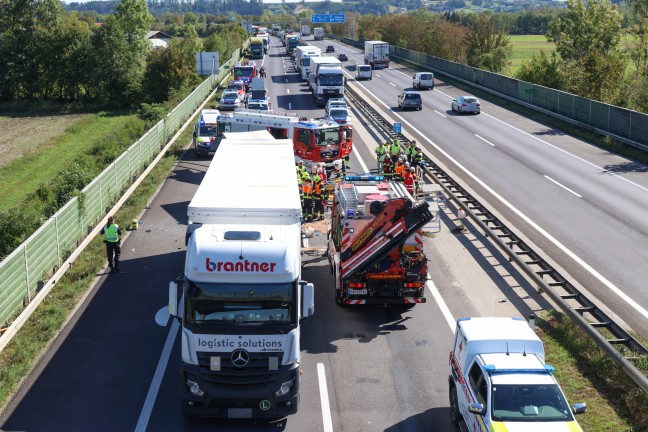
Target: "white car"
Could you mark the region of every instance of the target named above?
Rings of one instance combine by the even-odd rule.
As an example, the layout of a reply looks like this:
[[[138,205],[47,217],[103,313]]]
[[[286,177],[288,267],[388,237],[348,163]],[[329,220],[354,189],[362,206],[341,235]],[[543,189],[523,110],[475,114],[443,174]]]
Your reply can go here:
[[[347,108],[339,107],[332,107],[328,113],[328,117],[337,123],[343,125],[350,124],[351,120],[351,116]]]
[[[225,90],[222,94],[219,103],[219,109],[229,109],[234,110],[240,107],[241,103],[239,95],[236,90]]]
[[[346,102],[343,98],[330,98],[332,99],[328,99],[325,109],[325,114],[327,117],[330,115],[329,113],[332,108],[343,108],[348,109],[348,106]]]
[[[469,112],[477,114],[481,113],[480,112],[480,102],[476,97],[472,96],[461,96],[452,100],[452,111],[456,111],[459,113]]]

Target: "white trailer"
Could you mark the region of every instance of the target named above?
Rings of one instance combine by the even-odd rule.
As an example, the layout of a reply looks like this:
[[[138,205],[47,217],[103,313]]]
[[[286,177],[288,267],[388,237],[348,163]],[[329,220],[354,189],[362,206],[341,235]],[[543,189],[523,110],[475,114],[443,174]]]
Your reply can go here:
[[[307,82],[311,67],[310,57],[321,57],[321,49],[317,47],[307,45],[305,46],[298,46],[295,50],[295,67],[299,72],[302,79]]]
[[[302,25],[301,28],[301,33],[302,37],[310,36],[311,32],[310,26],[306,25]]]
[[[324,29],[321,27],[315,27],[313,30],[314,40],[323,40],[324,38]]]
[[[342,68],[342,63],[337,59],[333,57],[323,57],[311,57],[311,68],[309,76],[309,87],[318,105],[324,106],[328,98],[340,98],[344,97],[344,86],[345,80]]]
[[[364,60],[365,64],[371,65],[373,69],[382,68],[388,68],[390,63],[389,48],[389,44],[386,42],[372,40],[374,41],[365,41],[364,50]]]
[[[169,285],[169,311],[181,321],[181,363],[183,408],[188,415],[233,418],[280,418],[297,412],[299,400],[300,356],[300,321],[314,313],[314,286],[301,280],[301,209],[291,140],[276,140],[267,132],[258,132],[227,134],[188,207],[188,239],[184,274]],[[231,163],[244,157],[245,163]]]

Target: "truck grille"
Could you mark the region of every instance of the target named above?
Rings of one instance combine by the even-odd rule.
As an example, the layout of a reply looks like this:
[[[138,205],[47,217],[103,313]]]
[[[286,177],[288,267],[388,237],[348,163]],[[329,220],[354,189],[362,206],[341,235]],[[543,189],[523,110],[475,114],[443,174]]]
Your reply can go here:
[[[205,382],[215,386],[242,389],[248,389],[265,388],[268,384],[276,381],[278,376],[279,370],[269,370],[270,357],[278,357],[278,364],[281,360],[282,353],[249,353],[250,357],[248,364],[243,367],[236,367],[230,360],[231,353],[216,353],[198,352],[198,360],[202,373],[202,377]],[[221,358],[221,371],[210,371],[210,357],[217,356]]]

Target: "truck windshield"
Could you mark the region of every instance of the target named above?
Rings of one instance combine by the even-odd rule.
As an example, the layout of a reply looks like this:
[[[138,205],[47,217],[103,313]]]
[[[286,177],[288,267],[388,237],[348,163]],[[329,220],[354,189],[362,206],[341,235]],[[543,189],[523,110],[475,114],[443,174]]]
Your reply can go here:
[[[210,126],[205,125],[207,126],[202,126],[200,127],[199,136],[204,137],[214,137],[218,136],[218,129],[216,125],[208,125]]]
[[[492,417],[494,421],[531,422],[554,421],[573,421],[571,410],[557,385],[538,384],[532,385],[510,385],[494,385],[492,389]]]
[[[253,72],[253,68],[247,67],[238,67],[240,68],[235,68],[235,74],[238,78],[238,76],[248,77],[252,76]]]
[[[317,145],[320,146],[331,145],[335,145],[340,144],[340,134],[338,128],[328,128],[324,129],[316,130],[315,136],[317,141]]]
[[[340,74],[336,74],[332,75],[328,74],[320,74],[319,79],[319,81],[320,85],[327,86],[342,86],[343,84],[343,76]]]
[[[212,325],[235,325],[239,326],[252,325],[260,326],[275,325],[284,325],[296,322],[296,297],[295,285],[290,283],[276,284],[221,284],[191,283],[186,291],[185,306],[185,315],[188,323],[199,325],[203,324]]]

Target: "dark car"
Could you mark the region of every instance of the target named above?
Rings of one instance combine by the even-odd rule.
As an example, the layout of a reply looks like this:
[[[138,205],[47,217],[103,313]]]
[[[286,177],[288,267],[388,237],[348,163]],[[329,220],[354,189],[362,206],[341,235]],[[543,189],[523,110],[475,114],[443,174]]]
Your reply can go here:
[[[325,52],[327,53],[331,52],[335,52],[335,49],[333,45],[328,45]]]
[[[420,93],[413,91],[404,91],[398,95],[398,106],[404,110],[410,108],[420,110],[422,109],[422,99]]]
[[[343,61],[348,61],[348,57],[347,54],[343,53],[340,53],[338,56],[338,60]]]

